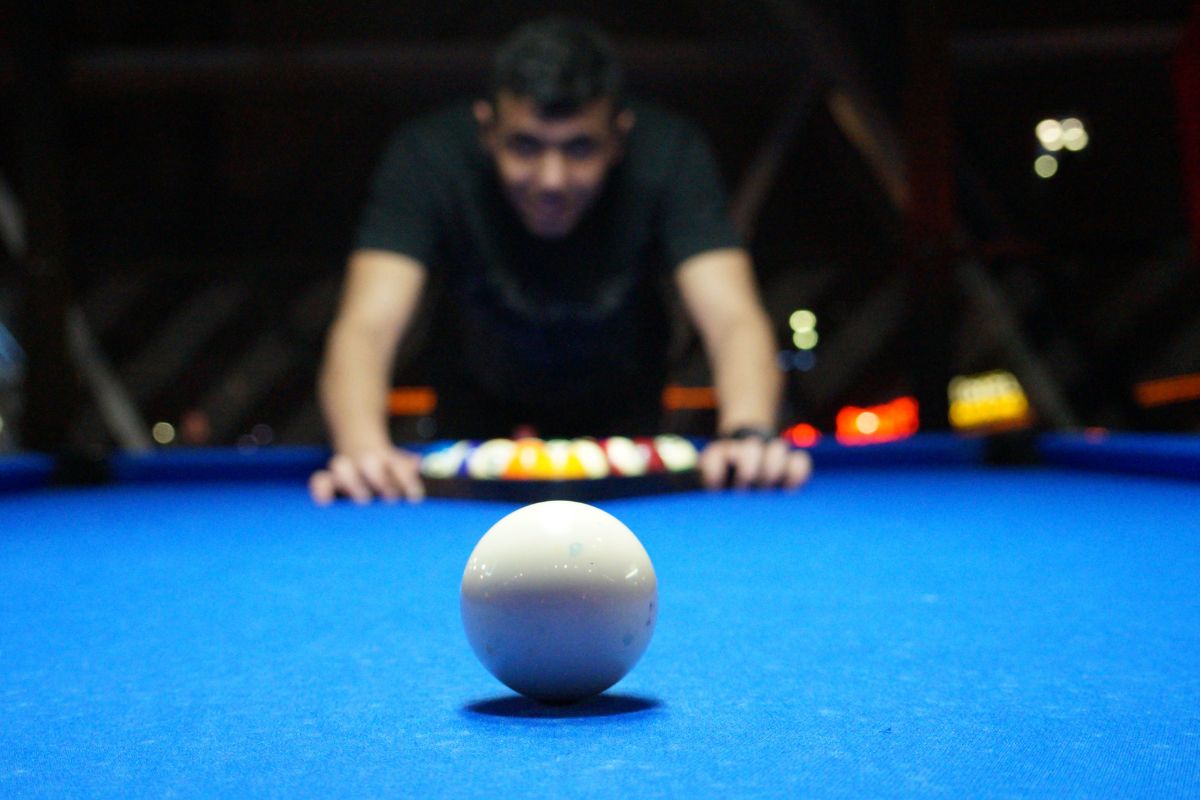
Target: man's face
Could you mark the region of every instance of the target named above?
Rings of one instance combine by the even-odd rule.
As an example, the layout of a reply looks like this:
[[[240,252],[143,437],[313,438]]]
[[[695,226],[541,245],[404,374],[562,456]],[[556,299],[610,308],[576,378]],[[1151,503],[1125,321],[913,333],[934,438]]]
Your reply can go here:
[[[495,105],[481,100],[474,107],[484,145],[493,157],[505,193],[530,232],[539,237],[558,238],[571,232],[599,193],[609,170],[622,158],[624,138],[633,123],[632,113],[626,111],[614,115],[611,100],[600,99],[587,104],[572,116],[554,119],[542,117],[532,99],[501,93]]]

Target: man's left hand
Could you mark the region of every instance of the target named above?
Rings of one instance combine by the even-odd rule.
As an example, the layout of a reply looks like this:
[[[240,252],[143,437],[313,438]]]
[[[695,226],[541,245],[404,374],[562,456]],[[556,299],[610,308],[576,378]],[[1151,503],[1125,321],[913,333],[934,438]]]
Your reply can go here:
[[[699,469],[705,488],[715,489],[727,486],[744,489],[751,487],[778,487],[793,489],[803,485],[810,477],[812,470],[812,459],[806,451],[794,449],[781,438],[748,437],[740,439],[719,438],[709,443],[700,454]]]

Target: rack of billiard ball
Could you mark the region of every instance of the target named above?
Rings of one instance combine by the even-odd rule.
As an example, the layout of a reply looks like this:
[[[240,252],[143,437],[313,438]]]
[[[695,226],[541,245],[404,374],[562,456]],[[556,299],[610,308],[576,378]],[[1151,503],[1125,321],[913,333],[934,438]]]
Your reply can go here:
[[[650,437],[584,437],[571,439],[497,438],[483,441],[465,440],[444,443],[423,453],[421,469],[428,493],[432,496],[530,501],[552,499],[584,500],[683,491],[698,488],[698,450],[690,440],[673,434]]]

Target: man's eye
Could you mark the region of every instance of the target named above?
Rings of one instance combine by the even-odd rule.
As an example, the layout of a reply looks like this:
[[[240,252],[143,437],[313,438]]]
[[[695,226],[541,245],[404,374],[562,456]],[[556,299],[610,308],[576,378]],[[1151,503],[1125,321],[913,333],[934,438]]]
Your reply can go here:
[[[590,157],[595,154],[598,148],[598,143],[592,139],[578,139],[567,142],[563,149],[566,156],[573,159],[585,159]]]
[[[531,157],[537,155],[542,150],[541,143],[534,139],[526,137],[513,137],[507,141],[507,149],[512,153],[518,156],[525,157]]]

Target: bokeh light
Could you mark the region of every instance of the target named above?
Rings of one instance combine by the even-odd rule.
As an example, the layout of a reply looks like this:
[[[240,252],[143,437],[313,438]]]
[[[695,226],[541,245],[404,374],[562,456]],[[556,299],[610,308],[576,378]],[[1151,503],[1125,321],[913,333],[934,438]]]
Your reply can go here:
[[[816,329],[817,317],[812,311],[805,309],[800,309],[791,314],[789,320],[789,324],[793,332],[811,331]]]
[[[999,430],[1025,427],[1032,422],[1032,411],[1023,389],[1015,375],[1005,370],[995,370],[990,372],[966,376],[956,376],[948,383],[949,420],[953,428],[964,431],[977,430]]]
[[[869,411],[863,411],[857,415],[855,422],[855,426],[858,432],[869,436],[877,432],[880,426],[880,418],[875,412]]]
[[[1065,150],[1073,152],[1081,151],[1087,147],[1090,139],[1089,134],[1083,121],[1076,117],[1068,117],[1061,120],[1051,119],[1043,119],[1035,128],[1035,134],[1043,150],[1047,153],[1053,153]],[[1049,162],[1043,162],[1038,174],[1048,178],[1058,166]],[[1042,173],[1049,170],[1049,174]]]
[[[801,330],[794,333],[793,338],[793,342],[796,348],[800,350],[812,350],[817,344],[819,340],[819,334],[814,330]]]
[[[806,448],[814,446],[821,438],[821,432],[814,426],[807,423],[799,423],[787,429],[783,432],[782,437],[798,448]]]
[[[154,441],[161,445],[167,445],[173,443],[176,437],[176,431],[174,426],[169,423],[164,421],[155,423],[152,427],[151,434]]]
[[[1038,123],[1035,129],[1035,135],[1043,147],[1049,151],[1057,151],[1063,147],[1063,126],[1057,119],[1045,119]]]
[[[914,397],[904,396],[883,404],[867,407],[845,406],[836,415],[836,437],[840,443],[848,445],[862,445],[894,441],[914,435],[919,429],[919,405]]]
[[[251,435],[258,445],[267,445],[272,443],[274,439],[274,431],[270,426],[264,423],[254,425],[251,431]]]
[[[1064,141],[1064,146],[1068,151],[1077,152],[1081,151],[1087,147],[1089,143],[1089,137],[1086,131],[1080,130],[1078,135]]]
[[[1051,155],[1042,155],[1037,158],[1034,163],[1034,171],[1040,178],[1047,179],[1052,177],[1057,173],[1059,164],[1057,158]]]

